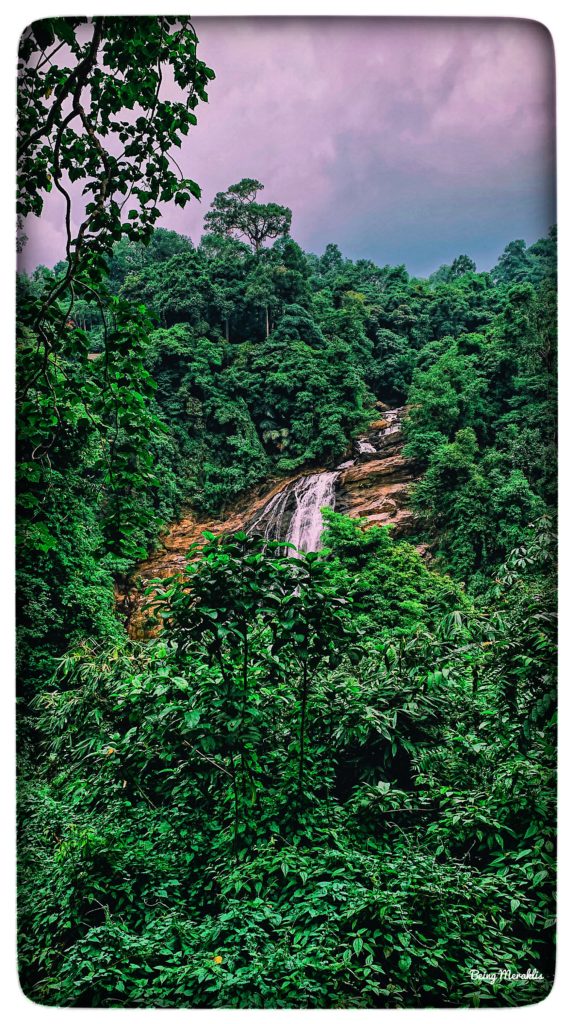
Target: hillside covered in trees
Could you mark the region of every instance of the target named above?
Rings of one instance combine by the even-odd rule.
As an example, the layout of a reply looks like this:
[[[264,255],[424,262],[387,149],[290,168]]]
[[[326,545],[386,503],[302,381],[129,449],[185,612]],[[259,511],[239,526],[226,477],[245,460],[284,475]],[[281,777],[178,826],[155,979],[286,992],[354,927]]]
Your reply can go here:
[[[481,273],[467,254],[422,280],[397,267],[347,259],[333,241],[320,256],[305,252],[290,235],[291,210],[266,200],[262,182],[246,178],[216,196],[198,240],[185,235],[185,206],[200,190],[179,178],[164,155],[194,124],[213,73],[198,58],[194,27],[165,19],[97,19],[46,19],[22,39],[20,215],[39,214],[52,181],[69,198],[76,179],[94,196],[62,262],[18,277],[18,598],[20,978],[27,996],[56,1006],[353,1008],[524,1004],[543,998],[552,984],[554,932],[555,770],[556,231],[534,244],[511,240],[493,268]],[[156,586],[154,612],[162,631],[145,640],[130,640],[116,605],[116,593],[184,511],[223,521],[263,485],[338,466],[385,407],[406,407],[404,454],[417,469],[411,502],[415,525],[407,538],[330,509],[318,551],[295,551],[246,531],[206,536],[184,569]],[[159,101],[162,64],[189,88],[186,102]],[[157,227],[158,200],[181,205],[181,233]],[[76,61],[67,69],[38,59],[63,40]],[[141,103],[151,112],[144,125],[119,115]],[[119,158],[106,136],[116,131],[127,155]],[[501,968],[531,979],[485,979]]]

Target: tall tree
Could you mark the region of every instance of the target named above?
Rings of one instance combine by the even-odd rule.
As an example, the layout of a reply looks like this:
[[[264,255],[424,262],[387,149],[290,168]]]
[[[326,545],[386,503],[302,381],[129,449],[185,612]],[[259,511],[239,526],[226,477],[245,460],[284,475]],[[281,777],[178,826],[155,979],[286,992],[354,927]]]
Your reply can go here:
[[[264,189],[263,184],[255,179],[245,178],[231,186],[224,192],[217,193],[211,207],[205,218],[205,229],[211,233],[247,239],[257,253],[266,239],[272,239],[287,235],[291,224],[292,210],[274,203],[262,204],[256,201],[258,193]]]
[[[64,199],[63,235],[66,258],[53,271],[35,275],[31,287],[20,289],[18,306],[18,469],[18,547],[21,680],[27,686],[33,678],[34,650],[58,654],[73,635],[97,635],[102,615],[89,612],[90,600],[101,607],[113,604],[112,579],[102,568],[101,557],[107,550],[120,559],[140,556],[157,526],[154,450],[164,429],[152,412],[153,381],[142,360],[152,325],[147,311],[109,293],[108,264],[117,241],[148,242],[158,215],[158,203],[174,198],[181,206],[200,193],[197,183],[181,177],[169,163],[169,154],[196,122],[195,110],[214,74],[197,56],[197,34],[188,18],[49,18],[33,24],[22,35],[19,58],[18,129],[18,216],[41,216],[46,195],[54,186]],[[84,328],[98,317],[104,354],[96,362],[87,358],[92,339]],[[164,83],[172,76],[182,95],[176,102],[165,95]],[[87,579],[98,580],[101,592],[90,596],[83,590]]]
[[[196,182],[182,177],[169,162],[169,153],[196,122],[195,107],[207,98],[206,85],[215,75],[197,56],[197,36],[189,18],[49,18],[32,24],[22,35],[19,59],[18,158],[18,215],[41,215],[46,195],[54,185],[65,201],[64,233],[66,258],[55,273],[46,275],[42,287],[26,295],[18,309],[19,365],[18,381],[21,475],[25,492],[23,511],[39,517],[56,446],[74,425],[78,413],[101,433],[102,462],[106,466],[104,488],[113,493],[120,479],[132,478],[138,464],[147,475],[146,457],[144,400],[139,396],[144,375],[136,353],[149,324],[144,314],[124,303],[107,303],[107,262],[117,241],[148,242],[159,214],[158,203],[173,199],[182,206],[201,192]],[[78,298],[89,301],[101,313],[105,354],[104,371],[95,382],[87,371],[88,338],[73,317]],[[166,97],[164,83],[169,73],[183,92],[179,100]],[[119,437],[124,420],[131,434]],[[78,198],[76,186],[78,182],[87,201]],[[32,480],[40,496],[29,494]]]

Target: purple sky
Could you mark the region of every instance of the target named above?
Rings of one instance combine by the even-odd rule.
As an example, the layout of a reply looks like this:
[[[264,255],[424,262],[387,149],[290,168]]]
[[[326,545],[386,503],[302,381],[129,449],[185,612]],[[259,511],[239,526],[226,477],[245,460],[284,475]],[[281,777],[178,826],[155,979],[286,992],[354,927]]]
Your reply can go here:
[[[201,184],[204,199],[185,208],[165,207],[161,224],[199,240],[203,217],[215,192],[244,177],[258,177],[266,186],[261,198],[293,208],[292,236],[308,251],[322,252],[327,242],[336,242],[346,256],[370,258],[381,264],[405,263],[411,273],[426,274],[464,251],[483,269],[491,266],[508,241],[520,237],[531,243],[555,221],[554,178],[554,54],[548,33],[536,23],[521,20],[443,19],[242,18],[232,19],[199,18],[194,21],[200,40],[200,55],[218,75],[209,88],[209,104],[197,107],[199,123],[190,133],[177,157],[183,171]],[[64,253],[58,197],[51,196],[40,225],[27,224],[29,240],[20,263],[29,270],[39,262],[53,265]]]

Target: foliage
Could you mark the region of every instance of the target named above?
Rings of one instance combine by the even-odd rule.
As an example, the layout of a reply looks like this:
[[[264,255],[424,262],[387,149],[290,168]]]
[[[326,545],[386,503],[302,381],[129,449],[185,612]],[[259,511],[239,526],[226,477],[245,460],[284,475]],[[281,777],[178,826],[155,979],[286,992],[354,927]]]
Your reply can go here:
[[[167,158],[196,121],[195,110],[213,73],[196,55],[197,39],[190,21],[161,18],[54,18],[35,23],[25,30],[20,43],[18,130],[18,216],[41,215],[46,194],[55,186],[65,200],[66,259],[53,271],[37,271],[32,281],[21,280],[18,299],[18,556],[22,609],[19,653],[24,686],[34,685],[35,662],[58,652],[85,627],[85,635],[109,621],[110,611],[89,622],[69,595],[83,591],[90,577],[103,584],[107,567],[107,609],[113,600],[113,558],[117,567],[143,554],[160,521],[158,508],[171,515],[175,505],[152,472],[156,455],[164,448],[164,428],[151,408],[155,384],[143,364],[144,347],[152,326],[147,309],[109,292],[106,260],[119,240],[148,241],[159,213],[158,203],[174,198],[181,206],[200,191],[195,183],[177,178]],[[161,87],[168,70],[182,91],[178,102],[164,98]],[[90,335],[97,322],[101,360],[89,360]],[[43,561],[46,577],[39,573],[38,558]],[[77,200],[77,183],[87,200]]]
[[[531,284],[511,284],[498,311],[483,332],[443,338],[438,349],[429,345],[427,355],[422,348],[409,396],[412,408],[406,426],[408,443],[404,452],[416,458],[426,471],[414,494],[414,502],[425,528],[433,535],[436,553],[447,567],[479,588],[485,586],[488,574],[515,547],[530,522],[555,508],[556,410],[554,399],[556,364],[554,288],[547,280],[542,291],[537,293]]]
[[[223,541],[211,537],[183,580],[171,579],[152,601],[167,623],[161,638],[139,648],[123,644],[99,655],[88,648],[70,653],[37,703],[45,746],[41,784],[23,795],[25,833],[21,911],[21,956],[27,992],[42,1003],[79,1006],[354,1007],[517,1004],[544,996],[548,981],[492,985],[472,979],[471,970],[486,972],[503,964],[515,974],[535,966],[548,979],[553,971],[549,939],[553,928],[552,623],[528,595],[528,581],[548,556],[543,535],[518,551],[502,574],[494,604],[487,610],[458,606],[452,593],[449,612],[438,619],[432,607],[421,613],[417,631],[404,638],[399,608],[382,638],[377,621],[353,623],[353,595],[340,598],[340,566],[317,554],[291,559],[242,534]],[[525,651],[534,652],[539,690],[530,695]],[[518,685],[511,697],[505,690],[508,678]]]
[[[256,201],[257,194],[265,187],[262,183],[254,179],[245,178],[229,187],[226,192],[217,193],[205,218],[205,226],[208,231],[220,236],[227,235],[245,237],[257,253],[265,240],[286,235],[290,228],[292,214],[290,210],[274,203],[262,204]]]
[[[247,178],[216,196],[199,241],[156,227],[160,204],[199,196],[198,184],[180,177],[171,153],[191,128],[213,72],[199,59],[197,35],[187,18],[43,19],[22,35],[19,103],[19,219],[42,213],[45,193],[56,187],[66,207],[66,260],[18,278],[19,895],[19,969],[24,992],[39,1003],[63,1007],[356,1008],[522,1005],[545,997],[553,976],[555,821],[555,463],[556,289],[554,229],[533,245],[511,241],[491,272],[480,272],[465,253],[421,281],[400,268],[346,259],[334,243],[321,256],[305,253],[290,236],[291,210],[256,201],[263,184]],[[321,552],[304,554],[243,534],[204,537],[176,576],[150,583],[147,614],[161,631],[141,644],[129,640],[115,609],[115,591],[185,503],[196,513],[223,515],[240,493],[298,469],[334,467],[379,413],[380,402],[407,406],[407,448],[420,478],[410,499],[418,515],[413,544],[330,511]],[[539,971],[530,981],[483,977],[502,968],[513,974]],[[165,99],[162,83],[173,78],[180,99]]]
[[[451,606],[453,601],[463,607],[464,603],[463,591],[450,579],[429,570],[410,543],[391,540],[389,527],[372,527],[365,529],[366,521],[351,519],[330,510],[325,510],[324,517],[327,527],[323,541],[330,551],[339,587],[352,598],[356,622],[369,629],[376,625],[382,636],[408,637],[417,632],[421,623],[438,622]]]

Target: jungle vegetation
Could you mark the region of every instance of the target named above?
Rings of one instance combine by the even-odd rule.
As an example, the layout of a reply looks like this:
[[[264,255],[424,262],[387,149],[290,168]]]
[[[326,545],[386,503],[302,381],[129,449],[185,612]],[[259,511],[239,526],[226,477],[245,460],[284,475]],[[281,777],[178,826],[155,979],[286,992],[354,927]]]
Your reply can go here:
[[[74,217],[66,216],[66,259],[18,278],[18,475],[19,965],[22,988],[33,1001],[54,1006],[343,1008],[516,1005],[541,1000],[552,984],[555,919],[555,648],[556,230],[533,245],[512,240],[488,273],[463,254],[424,280],[398,267],[345,258],[334,242],[320,255],[305,253],[290,235],[291,210],[264,199],[263,182],[246,178],[216,196],[199,240],[185,234],[185,207],[201,193],[170,158],[197,121],[214,72],[201,61],[193,25],[173,18],[43,19],[22,36],[19,99],[19,216],[41,215],[46,192],[56,188]],[[321,552],[295,557],[244,533],[205,540],[182,577],[166,580],[160,595],[161,634],[144,642],[129,640],[113,592],[186,505],[202,514],[223,515],[247,488],[305,467],[334,464],[376,415],[375,401],[408,406],[406,453],[418,462],[421,478],[412,497],[419,524],[411,543],[331,511]],[[158,227],[161,203],[181,206],[181,232]],[[537,980],[484,981],[472,975],[500,970],[539,973]],[[168,72],[181,87],[181,102],[162,100],[161,80]]]

